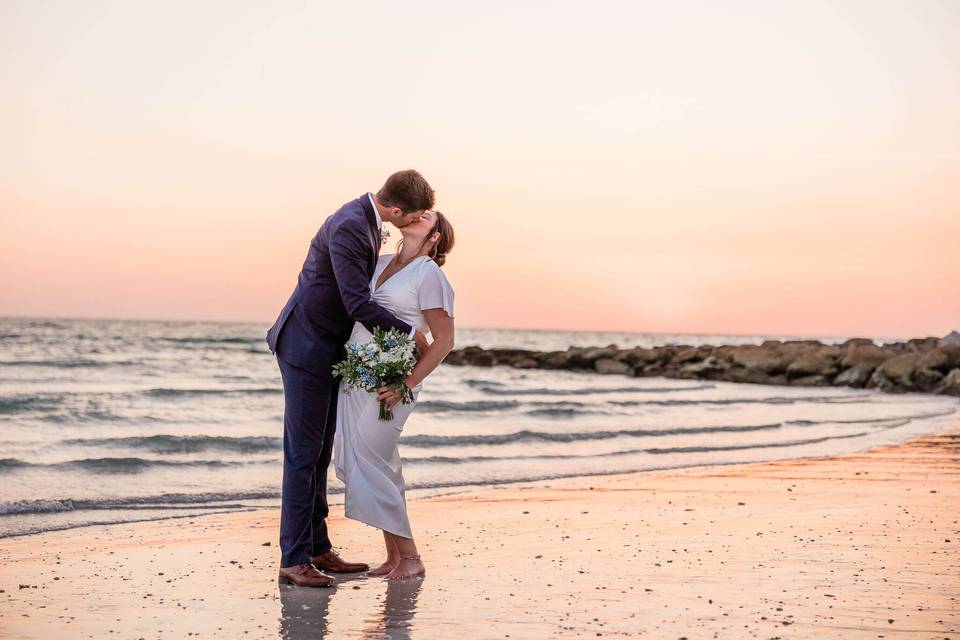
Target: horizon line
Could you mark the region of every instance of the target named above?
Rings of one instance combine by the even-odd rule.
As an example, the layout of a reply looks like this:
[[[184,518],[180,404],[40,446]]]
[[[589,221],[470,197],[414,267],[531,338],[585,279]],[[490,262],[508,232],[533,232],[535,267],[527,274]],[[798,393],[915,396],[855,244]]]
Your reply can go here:
[[[708,332],[666,332],[634,330],[630,331],[605,329],[579,329],[477,326],[464,326],[458,328],[475,331],[520,331],[566,333],[630,334],[645,335],[708,336],[805,338],[842,338],[849,339],[861,337],[874,340],[895,341],[906,341],[919,336],[868,336],[816,334],[752,333]],[[0,315],[0,320],[47,320],[70,321],[106,321],[156,323],[185,323],[228,324],[263,324],[269,327],[269,321],[214,319],[162,318],[136,318],[89,316],[59,316],[13,315]],[[927,335],[922,338],[941,338],[945,336]]]

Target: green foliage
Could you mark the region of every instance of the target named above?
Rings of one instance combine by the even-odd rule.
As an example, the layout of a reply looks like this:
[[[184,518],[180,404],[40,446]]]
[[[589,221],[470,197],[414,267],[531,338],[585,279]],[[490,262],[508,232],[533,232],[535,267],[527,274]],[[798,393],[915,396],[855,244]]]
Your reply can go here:
[[[352,342],[346,344],[346,358],[332,367],[333,375],[340,378],[351,390],[360,389],[369,392],[375,392],[382,387],[387,387],[399,394],[404,405],[413,402],[412,392],[405,382],[406,377],[411,373],[416,362],[414,342],[395,328],[385,331],[376,327],[371,340],[363,344]],[[392,411],[381,401],[380,406],[380,420],[389,420],[393,418]]]

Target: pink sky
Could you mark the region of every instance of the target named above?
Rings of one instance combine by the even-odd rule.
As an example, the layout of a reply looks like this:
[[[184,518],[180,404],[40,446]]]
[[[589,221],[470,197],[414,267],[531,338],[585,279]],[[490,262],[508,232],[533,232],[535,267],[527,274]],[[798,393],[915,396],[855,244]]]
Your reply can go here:
[[[384,3],[329,7],[320,3],[48,2],[12,0],[0,6],[0,308],[0,315],[271,321],[291,291],[309,240],[328,214],[401,168],[418,167],[436,187],[439,206],[455,224],[459,241],[445,268],[456,291],[459,325],[699,333],[906,336],[944,334],[960,324],[960,5],[946,2],[523,3]]]

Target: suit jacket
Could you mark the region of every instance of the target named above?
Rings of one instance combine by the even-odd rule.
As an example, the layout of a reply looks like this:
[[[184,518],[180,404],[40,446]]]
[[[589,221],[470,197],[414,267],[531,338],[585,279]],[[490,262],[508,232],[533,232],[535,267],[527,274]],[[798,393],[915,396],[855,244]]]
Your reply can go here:
[[[345,204],[325,221],[311,242],[295,289],[273,325],[267,332],[267,342],[271,351],[286,362],[320,376],[330,377],[332,365],[344,356],[344,344],[351,334],[354,321],[360,321],[371,333],[374,327],[385,329],[396,328],[408,335],[412,328],[372,300],[370,286],[378,256],[381,240],[374,210],[366,194]]]

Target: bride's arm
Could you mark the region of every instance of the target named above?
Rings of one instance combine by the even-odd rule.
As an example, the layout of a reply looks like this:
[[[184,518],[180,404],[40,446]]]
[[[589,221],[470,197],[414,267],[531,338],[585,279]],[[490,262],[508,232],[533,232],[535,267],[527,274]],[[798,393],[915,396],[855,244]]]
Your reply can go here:
[[[411,389],[421,382],[439,365],[452,349],[454,345],[454,319],[442,308],[424,310],[423,313],[434,339],[430,346],[417,362],[411,374],[406,379],[407,384]]]
[[[454,346],[454,319],[442,308],[424,310],[423,313],[434,339],[427,350],[422,354],[411,373],[406,379],[407,386],[412,389],[425,379],[443,360],[447,356]],[[386,401],[387,405],[392,408],[400,399],[396,393],[383,387],[379,392],[378,399]]]

